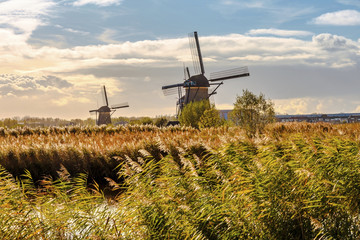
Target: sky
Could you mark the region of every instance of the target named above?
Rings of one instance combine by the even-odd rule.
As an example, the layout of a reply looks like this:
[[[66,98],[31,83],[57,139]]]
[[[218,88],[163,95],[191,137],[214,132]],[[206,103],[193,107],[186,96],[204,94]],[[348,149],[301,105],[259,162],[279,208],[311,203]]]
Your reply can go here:
[[[29,116],[34,117],[53,117],[66,119],[91,117],[88,111],[103,106],[100,88],[106,84],[110,105],[125,102],[129,102],[130,108],[119,109],[113,116],[158,116],[175,114],[177,95],[164,96],[161,86],[184,82],[184,65],[193,73],[191,53],[187,34],[197,30],[203,57],[206,77],[212,72],[245,66],[249,67],[250,77],[226,80],[211,100],[220,109],[231,109],[237,97],[245,88],[256,94],[262,93],[274,102],[276,113],[281,114],[338,113],[360,112],[360,0],[295,0],[291,1],[277,0],[76,0],[0,0],[0,118]]]

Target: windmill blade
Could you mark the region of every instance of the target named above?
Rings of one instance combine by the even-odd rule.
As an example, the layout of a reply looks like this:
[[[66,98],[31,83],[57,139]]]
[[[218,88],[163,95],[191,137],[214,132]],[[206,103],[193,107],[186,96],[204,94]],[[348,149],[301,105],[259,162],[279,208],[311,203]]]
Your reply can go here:
[[[250,76],[248,69],[248,67],[238,67],[240,68],[236,68],[222,71],[212,73],[211,72],[209,81],[211,82],[216,81],[220,81],[230,79],[243,77]]]
[[[93,115],[97,113],[99,111],[97,110],[91,110],[89,111],[91,115]]]
[[[172,89],[167,89],[163,90],[163,94],[166,96],[168,96],[178,94],[178,89],[174,88],[170,88]]]
[[[181,89],[184,85],[184,83],[178,83],[180,84],[167,85],[162,87],[163,92],[165,96],[176,94],[178,93],[180,87]]]
[[[108,100],[105,86],[104,84],[102,88],[101,87],[103,100],[104,105],[108,106]]]
[[[169,88],[183,87],[184,84],[182,83],[178,83],[180,84],[174,84],[170,85],[162,86],[162,90],[171,89]]]
[[[197,32],[196,31],[194,32],[189,34],[189,41],[190,49],[193,61],[194,68],[195,74],[204,74],[205,72],[202,58],[199,41]]]
[[[116,109],[129,107],[129,105],[126,101],[125,103],[116,104],[111,106],[112,109]]]
[[[184,81],[185,81],[190,78],[190,74],[189,69],[187,66],[186,68],[184,64]]]
[[[188,79],[190,78],[190,72],[188,67],[186,67],[187,80]]]

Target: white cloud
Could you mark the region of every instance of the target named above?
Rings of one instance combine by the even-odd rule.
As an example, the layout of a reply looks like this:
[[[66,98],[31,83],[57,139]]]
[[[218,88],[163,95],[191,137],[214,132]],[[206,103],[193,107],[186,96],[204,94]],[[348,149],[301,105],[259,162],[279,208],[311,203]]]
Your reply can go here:
[[[324,113],[337,113],[332,109],[341,109],[336,112],[355,112],[358,101],[353,103],[347,99],[339,98],[325,98],[307,97],[302,98],[280,99],[273,100],[275,106],[275,110],[277,114],[301,114]]]
[[[279,0],[255,0],[251,1],[245,0],[220,0],[213,3],[209,5],[213,10],[219,12],[227,18],[230,15],[235,15],[239,11],[246,11],[246,12],[250,10],[261,11],[261,15],[264,15],[263,19],[264,18],[270,17],[272,22],[281,23],[287,22],[291,20],[297,19],[300,17],[308,15],[315,12],[314,7],[302,4],[303,3],[287,4],[279,4]]]
[[[19,61],[18,56],[24,52],[29,50],[30,46],[26,43],[33,31],[46,22],[43,18],[51,13],[51,10],[56,4],[50,0],[33,0],[31,1],[17,0],[0,1],[0,23],[3,27],[0,30],[0,54],[2,55],[2,59],[7,59],[6,62]]]
[[[92,4],[100,6],[104,6],[117,5],[122,4],[120,3],[124,0],[78,0],[73,3],[74,6],[81,6],[89,4]]]
[[[341,10],[343,11],[332,12],[324,14],[314,19],[313,18],[313,23],[320,25],[325,25],[346,26],[353,26],[360,25],[360,12],[355,10]]]
[[[317,44],[322,48],[330,50],[343,50],[348,51],[352,49],[357,50],[359,50],[359,45],[355,42],[342,36],[335,35],[329,34],[320,34],[318,35],[313,37],[313,41]]]
[[[75,102],[84,103],[91,103],[91,100],[85,97],[80,97],[67,96],[63,97],[57,98],[51,100],[52,103],[58,106],[65,106]]]
[[[117,32],[115,30],[109,29],[105,29],[102,34],[99,35],[98,39],[103,42],[106,43],[119,43],[118,41],[114,40],[115,35],[116,37]]]
[[[350,5],[360,7],[360,2],[357,0],[338,0],[338,2],[346,5]]]
[[[160,107],[150,114],[165,114],[160,110],[175,103],[176,99],[156,97],[148,92],[156,89],[160,92],[161,84],[170,84],[183,79],[183,61],[187,66],[192,67],[192,62],[187,38],[149,40],[133,42],[123,42],[111,44],[81,46],[70,48],[43,47],[35,49],[26,43],[26,39],[0,30],[0,35],[8,38],[17,37],[17,41],[22,42],[21,46],[16,48],[10,44],[3,42],[0,46],[0,72],[9,72],[15,75],[19,73],[43,76],[56,76],[58,80],[47,79],[47,85],[40,80],[44,77],[35,77],[25,80],[19,77],[0,85],[2,100],[0,104],[1,109],[7,108],[6,104],[10,104],[18,98],[17,106],[21,106],[20,98],[28,96],[33,106],[42,100],[43,104],[49,111],[56,107],[70,112],[70,106],[75,108],[74,101],[78,106],[77,111],[83,110],[86,118],[89,110],[96,107],[99,85],[106,84],[110,97],[116,97],[121,92],[119,99],[112,99],[113,103],[127,101],[132,105],[131,114],[145,114],[144,108],[151,108],[153,104]],[[277,66],[295,68],[302,66],[312,69],[318,66],[325,71],[342,68],[346,70],[359,64],[360,48],[360,41],[354,41],[341,36],[326,34],[319,34],[309,40],[281,37],[231,34],[223,36],[200,36],[200,42],[207,73],[213,71],[246,65],[250,68],[252,80],[261,81],[252,69],[263,67],[273,68]],[[288,113],[317,112],[316,108],[305,107],[314,103],[320,109],[326,109],[317,102],[302,99],[289,102],[279,102],[283,111]],[[66,81],[72,87],[61,88],[55,84],[60,84],[61,80]],[[331,106],[330,102],[324,102],[323,106]],[[44,111],[34,107],[34,111]],[[144,82],[151,80],[152,85]],[[144,106],[143,102],[149,105]],[[76,116],[75,109],[73,113]]]
[[[34,115],[39,116],[39,113],[51,116],[64,116],[70,112],[72,117],[77,116],[88,117],[88,111],[92,108],[96,107],[97,103],[101,103],[100,85],[106,84],[108,95],[110,100],[118,101],[117,96],[122,91],[121,84],[117,79],[111,78],[99,78],[89,75],[76,75],[68,76],[66,79],[53,76],[22,75],[14,74],[0,74],[0,85],[1,107],[2,111],[0,114],[5,114],[9,112],[18,115]]]
[[[0,94],[2,95],[13,94],[17,96],[32,95],[37,95],[45,92],[52,91],[61,92],[65,89],[67,89],[73,85],[65,80],[58,77],[52,76],[30,76],[26,75],[4,74],[0,74]]]
[[[251,30],[246,34],[254,36],[261,35],[272,35],[285,37],[292,36],[299,36],[299,37],[312,35],[313,33],[306,31],[288,30],[274,29],[276,28],[272,28],[268,29],[253,29]]]
[[[88,35],[91,33],[83,31],[74,29],[72,28],[67,28],[60,25],[55,25],[55,27],[56,27],[63,30],[68,32],[77,34],[82,35]]]
[[[30,1],[18,0],[5,0],[0,3],[0,13],[3,15],[10,15],[33,17],[41,15],[48,14],[49,13],[49,9],[55,5],[54,1],[48,0],[34,0]]]
[[[30,1],[18,0],[8,0],[0,3],[0,23],[13,27],[26,33],[30,33],[35,30],[38,26],[43,24],[41,17],[50,13],[51,8],[55,6],[54,2],[50,0],[34,0]]]
[[[273,100],[273,101],[275,105],[275,109],[276,113],[281,114],[297,114],[312,113],[309,107],[314,100],[315,99],[307,98],[296,98],[292,99],[277,99]]]
[[[35,49],[25,43],[16,49],[7,44],[2,50],[0,45],[0,68],[3,72],[7,69],[24,73],[34,73],[50,75],[59,73],[72,72],[110,67],[119,69],[129,66],[140,68],[164,68],[182,66],[183,61],[188,67],[192,64],[190,52],[188,48],[188,41],[185,37],[177,39],[149,40],[142,41],[118,43],[114,44],[82,46],[71,48],[44,47]],[[236,34],[222,36],[214,36],[200,37],[200,42],[206,66],[216,66],[220,64],[225,64],[230,66],[236,66],[240,64],[253,65],[276,65],[280,64],[291,65],[297,64],[315,66],[334,67],[338,68],[357,65],[360,54],[360,43],[343,37],[329,34],[321,34],[314,36],[310,41],[290,38],[247,36]],[[0,35],[11,39],[12,34],[8,36],[0,31]]]
[[[221,0],[220,3],[225,6],[228,6],[242,8],[263,8],[268,5],[268,2],[270,1],[264,0],[248,1],[244,1],[226,0]]]

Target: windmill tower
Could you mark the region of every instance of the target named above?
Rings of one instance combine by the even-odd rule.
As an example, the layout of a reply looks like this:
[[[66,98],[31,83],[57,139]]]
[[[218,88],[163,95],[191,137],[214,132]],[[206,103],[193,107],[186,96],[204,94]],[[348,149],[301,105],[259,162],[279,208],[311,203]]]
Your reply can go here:
[[[245,77],[250,75],[247,67],[241,67],[228,70],[221,71],[210,74],[210,79],[206,79],[205,73],[199,41],[197,32],[189,33],[189,43],[193,61],[195,75],[191,76],[188,68],[186,66],[184,73],[185,77],[183,83],[181,83],[163,86],[162,89],[165,95],[178,94],[177,109],[177,117],[185,105],[191,102],[204,100],[215,94],[217,89],[222,85],[224,80]],[[215,86],[215,89],[209,92],[209,86]]]
[[[124,108],[129,107],[128,103],[124,103],[113,105],[110,108],[109,106],[108,99],[106,91],[105,85],[100,89],[102,90],[102,94],[104,105],[105,106],[102,106],[98,109],[88,111],[92,114],[96,114],[96,124],[99,125],[106,124],[104,125],[111,124],[111,116],[116,110],[120,108]]]

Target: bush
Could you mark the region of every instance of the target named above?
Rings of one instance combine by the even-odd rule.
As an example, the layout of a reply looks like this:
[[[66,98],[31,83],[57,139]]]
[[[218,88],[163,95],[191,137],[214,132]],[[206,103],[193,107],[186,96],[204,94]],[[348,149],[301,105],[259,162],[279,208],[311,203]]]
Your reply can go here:
[[[197,128],[199,128],[199,124],[200,120],[201,117],[206,110],[211,109],[211,108],[210,104],[208,100],[204,100],[202,101],[190,102],[183,108],[181,113],[179,117],[179,121],[181,125],[187,126],[191,126]]]
[[[234,104],[234,110],[230,113],[230,117],[235,124],[240,126],[244,128],[247,133],[248,137],[253,137],[257,133],[261,133],[267,123],[271,123],[275,121],[275,113],[273,104],[270,100],[266,100],[264,95],[262,93],[258,96],[257,96],[248,90],[243,90],[243,96],[237,96],[236,102]]]
[[[154,125],[158,127],[163,127],[167,125],[168,121],[165,117],[159,117],[161,118],[157,118],[154,122]]]
[[[217,127],[218,127],[224,124],[224,120],[220,117],[220,113],[219,112],[215,107],[213,104],[210,109],[204,111],[203,115],[200,117],[199,126],[200,128]]]

